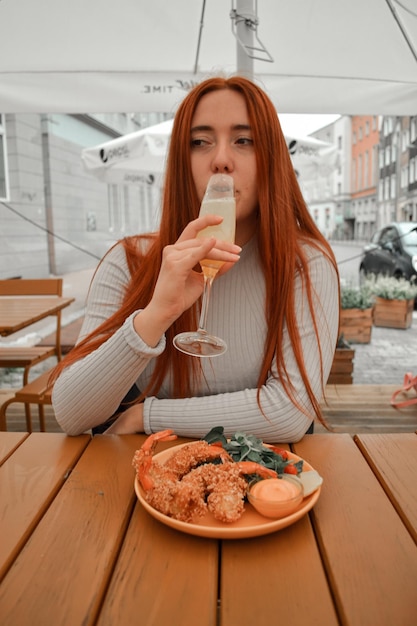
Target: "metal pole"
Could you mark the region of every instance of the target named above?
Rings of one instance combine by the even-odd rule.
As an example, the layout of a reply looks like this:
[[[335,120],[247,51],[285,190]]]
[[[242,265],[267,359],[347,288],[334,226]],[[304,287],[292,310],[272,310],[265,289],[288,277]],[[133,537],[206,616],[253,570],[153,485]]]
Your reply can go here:
[[[57,275],[57,267],[55,251],[55,242],[53,234],[53,220],[52,197],[51,174],[50,156],[49,143],[50,139],[49,134],[49,123],[47,114],[41,114],[42,151],[43,169],[45,196],[45,218],[47,230],[47,245],[49,268],[49,273],[55,276]]]
[[[236,45],[237,47],[237,73],[245,76],[248,78],[253,78],[254,74],[254,60],[249,56],[247,52],[239,42],[239,39],[246,45],[252,49],[254,45],[254,32],[250,26],[250,22],[240,18],[239,15],[254,21],[256,18],[254,7],[255,0],[237,0],[236,6],[238,18],[236,25],[236,30],[238,37]]]

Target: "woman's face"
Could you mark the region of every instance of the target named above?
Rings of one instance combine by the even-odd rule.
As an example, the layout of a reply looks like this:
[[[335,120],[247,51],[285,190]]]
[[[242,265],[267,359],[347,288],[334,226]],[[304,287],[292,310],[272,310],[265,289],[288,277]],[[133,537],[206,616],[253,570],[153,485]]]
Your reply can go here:
[[[192,174],[200,202],[202,201],[209,179],[214,173],[225,173],[233,176],[235,189],[237,218],[236,229],[236,243],[243,246],[251,237],[256,229],[258,198],[256,180],[256,161],[255,152],[245,99],[237,92],[227,88],[204,95],[198,104],[193,117],[191,127],[191,160]]]

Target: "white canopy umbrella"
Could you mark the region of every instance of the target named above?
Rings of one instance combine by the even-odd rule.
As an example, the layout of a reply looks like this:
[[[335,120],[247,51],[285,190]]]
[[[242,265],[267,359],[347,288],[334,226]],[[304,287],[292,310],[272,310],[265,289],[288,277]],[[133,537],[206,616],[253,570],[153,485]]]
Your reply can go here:
[[[417,9],[415,0],[287,0],[192,0],[88,0],[37,0],[0,0],[0,112],[148,112],[152,111],[173,112],[192,83],[220,70],[229,73],[248,71],[265,87],[280,113],[325,113],[414,115],[417,110]],[[232,34],[232,27],[247,45],[246,38],[253,44],[244,50]]]
[[[126,135],[83,150],[81,155],[85,168],[101,180],[115,184],[134,184],[150,187],[161,187],[167,151],[172,129],[173,119]],[[319,176],[324,176],[328,174],[336,167],[337,159],[337,150],[333,145],[310,137],[302,138],[286,137],[294,167],[301,184]]]
[[[93,147],[84,149],[81,155],[85,168],[102,181],[115,184],[136,184],[146,186],[160,186],[169,142],[172,129],[173,120],[168,120],[158,124],[108,141]]]

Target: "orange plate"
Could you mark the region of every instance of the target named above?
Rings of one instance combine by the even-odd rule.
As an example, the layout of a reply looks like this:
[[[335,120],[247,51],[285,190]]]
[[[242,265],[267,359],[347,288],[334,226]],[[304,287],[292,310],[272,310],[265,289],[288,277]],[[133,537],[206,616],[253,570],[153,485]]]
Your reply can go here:
[[[148,504],[144,496],[144,491],[135,477],[134,487],[138,498],[142,505],[154,518],[175,529],[189,534],[204,537],[220,539],[235,539],[255,537],[271,533],[284,528],[296,522],[302,517],[314,506],[318,499],[321,491],[321,487],[304,499],[297,510],[288,516],[274,521],[259,514],[249,503],[245,502],[245,510],[242,516],[237,522],[227,523],[217,521],[209,511],[192,524],[174,519],[163,514]],[[163,465],[169,457],[181,447],[188,444],[182,444],[170,448],[155,455],[154,459]],[[288,452],[289,458],[295,461],[302,460],[298,455]],[[314,469],[307,462],[303,461],[303,471],[308,471]]]

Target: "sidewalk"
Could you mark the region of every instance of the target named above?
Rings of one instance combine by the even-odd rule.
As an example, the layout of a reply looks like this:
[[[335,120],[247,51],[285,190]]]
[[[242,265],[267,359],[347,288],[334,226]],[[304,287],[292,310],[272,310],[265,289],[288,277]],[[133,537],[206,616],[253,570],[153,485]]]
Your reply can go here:
[[[405,373],[409,371],[416,375],[417,371],[417,313],[416,310],[413,314],[413,322],[411,327],[406,330],[377,327],[373,326],[370,344],[351,344],[355,350],[353,382],[357,384],[397,384],[401,387]]]

